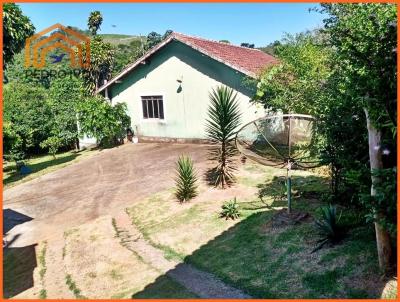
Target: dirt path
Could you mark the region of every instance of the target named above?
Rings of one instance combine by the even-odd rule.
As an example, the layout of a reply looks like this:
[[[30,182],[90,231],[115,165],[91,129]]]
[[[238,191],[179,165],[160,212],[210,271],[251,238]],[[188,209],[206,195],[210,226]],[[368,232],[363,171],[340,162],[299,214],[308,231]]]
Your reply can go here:
[[[182,154],[191,155],[196,165],[196,169],[201,173],[210,166],[206,159],[208,146],[200,145],[166,144],[130,144],[100,152],[99,154],[33,180],[6,190],[3,194],[3,209],[9,209],[11,213],[19,213],[33,219],[13,227],[7,234],[7,239],[11,239],[13,248],[47,241],[46,271],[42,281],[38,281],[37,271],[35,274],[36,284],[28,291],[21,293],[22,297],[37,296],[40,290],[45,289],[48,298],[76,298],[78,292],[71,290],[71,283],[89,297],[103,298],[119,289],[121,297],[129,295],[124,288],[134,287],[151,281],[155,276],[166,274],[195,294],[203,298],[250,298],[242,292],[225,284],[210,274],[198,270],[188,265],[165,259],[163,251],[149,244],[132,223],[125,210],[134,203],[173,186],[176,159]],[[135,272],[140,266],[142,272],[147,272],[146,279]],[[132,276],[121,283],[117,272],[124,276]],[[64,234],[78,229],[83,229],[82,234]],[[66,281],[68,274],[72,279],[68,286]],[[114,217],[114,227],[110,223],[110,217]],[[119,238],[114,238],[113,227]],[[103,279],[96,279],[101,275]]]
[[[86,223],[104,215],[113,215],[117,214],[136,201],[143,199],[157,192],[167,189],[173,185],[174,165],[178,156],[182,154],[188,154],[195,160],[198,169],[204,169],[206,165],[206,154],[207,146],[201,145],[165,144],[129,144],[116,148],[105,150],[94,156],[33,180],[3,191],[3,209],[9,209],[30,217],[31,221],[16,226],[7,233],[7,239],[18,238],[13,242],[13,246],[24,246],[59,236],[66,229]]]
[[[197,269],[190,265],[172,260],[165,259],[163,252],[150,244],[143,237],[138,229],[131,223],[130,219],[126,213],[120,213],[114,220],[116,229],[117,229],[123,246],[137,254],[158,271],[167,275],[201,298],[220,298],[243,299],[252,298],[241,291],[226,284],[211,274]]]

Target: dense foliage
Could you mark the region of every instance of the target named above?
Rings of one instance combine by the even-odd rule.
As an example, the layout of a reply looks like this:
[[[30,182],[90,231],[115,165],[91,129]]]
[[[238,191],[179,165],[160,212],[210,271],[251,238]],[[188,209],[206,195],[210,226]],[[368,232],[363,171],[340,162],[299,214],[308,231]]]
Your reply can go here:
[[[26,39],[30,36],[34,34],[35,28],[31,22],[29,18],[24,15],[18,5],[11,3],[5,3],[3,6],[3,70],[12,60],[14,55],[16,54],[24,47]]]
[[[26,84],[15,83],[4,85],[3,98],[3,128],[4,134],[3,138],[4,144],[4,154],[14,160],[24,159],[28,154],[41,152],[39,144],[47,138],[52,128],[52,121],[51,108],[47,89]]]
[[[329,17],[324,21],[325,25],[324,31],[329,37],[330,46],[334,47],[335,71],[333,75],[333,81],[340,84],[343,96],[362,108],[368,121],[368,134],[379,136],[378,145],[369,145],[369,155],[372,171],[372,180],[373,186],[370,198],[365,198],[371,186],[365,185],[358,196],[364,206],[368,210],[369,216],[393,230],[396,225],[396,206],[390,203],[395,201],[396,191],[396,173],[393,173],[393,168],[397,165],[396,160],[397,110],[397,15],[396,6],[391,4],[373,4],[339,5],[327,4],[322,6],[322,11],[328,13]],[[376,161],[380,162],[379,169],[371,164]],[[372,158],[373,150],[377,150],[376,158]],[[385,201],[381,200],[384,195]]]
[[[166,30],[166,32],[162,35],[154,31],[149,33],[147,37],[146,44],[146,49],[150,49],[152,48],[163,40],[167,38],[172,32],[172,30]]]
[[[81,134],[85,134],[89,137],[94,137],[100,145],[105,146],[114,145],[120,143],[125,136],[127,130],[131,125],[130,117],[127,113],[127,107],[125,103],[118,103],[113,106],[101,96],[89,96],[79,103],[77,111],[79,123],[80,131]]]
[[[126,106],[121,104],[112,106],[105,100],[99,97],[91,97],[96,88],[103,84],[104,80],[110,77],[114,62],[114,49],[112,45],[103,41],[101,37],[96,34],[101,25],[102,17],[99,12],[94,12],[90,15],[88,23],[91,33],[96,35],[91,39],[91,65],[87,72],[81,73],[81,77],[73,74],[67,57],[57,64],[47,64],[46,69],[39,72],[32,67],[27,70],[24,66],[24,52],[16,53],[14,61],[9,63],[4,91],[4,118],[3,131],[4,153],[6,158],[10,160],[20,160],[37,153],[48,152],[54,156],[57,151],[79,148],[79,137],[86,135],[96,137],[102,145],[107,145],[120,142],[126,133],[126,129],[130,126],[130,120],[126,112]],[[13,21],[17,22],[19,17],[24,18],[18,8],[14,4],[7,6],[8,12],[18,10]],[[64,71],[64,76],[56,74],[55,71]],[[23,19],[27,26],[31,24],[29,19]],[[8,39],[6,44],[13,43],[12,40]],[[78,116],[81,127],[78,130]],[[59,50],[55,50],[53,54],[58,54]],[[14,38],[20,37],[11,33]],[[83,33],[88,34],[78,29],[73,28]],[[5,20],[11,25],[16,25]],[[12,50],[19,51],[16,47]],[[49,76],[51,72],[55,73]]]
[[[103,21],[103,19],[102,15],[100,11],[94,11],[90,13],[88,20],[88,28],[92,35],[96,35]]]
[[[101,87],[105,82],[105,81],[111,79],[112,69],[114,62],[115,51],[113,47],[110,43],[104,42],[101,36],[95,35],[90,41],[90,64],[86,71],[81,74],[84,84],[87,93],[93,95],[99,87]]]
[[[323,162],[331,167],[332,185],[332,194],[330,201],[358,207],[365,212],[368,219],[377,222],[388,230],[394,231],[396,227],[396,182],[395,178],[396,156],[396,118],[397,92],[396,88],[397,24],[396,6],[391,4],[323,4],[321,10],[329,16],[324,20],[324,29],[287,37],[274,51],[279,60],[279,64],[268,67],[259,79],[257,92],[254,101],[276,111],[311,114],[317,118],[318,122],[314,130],[314,151],[321,155]],[[383,250],[391,250],[387,244]],[[379,166],[377,171],[373,166]]]
[[[114,64],[112,70],[113,75],[120,73],[126,66],[132,63],[144,54],[145,48],[144,42],[140,38],[132,40],[129,44],[118,44],[115,48],[115,57]]]

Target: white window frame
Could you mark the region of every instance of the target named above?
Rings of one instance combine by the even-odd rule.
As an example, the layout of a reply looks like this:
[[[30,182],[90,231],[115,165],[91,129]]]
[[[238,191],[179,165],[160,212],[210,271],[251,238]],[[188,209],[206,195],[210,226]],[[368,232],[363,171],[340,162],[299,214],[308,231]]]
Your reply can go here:
[[[148,92],[144,93],[140,93],[139,95],[140,121],[146,123],[165,123],[167,122],[166,105],[166,100],[165,93],[155,92],[146,93]],[[143,113],[142,101],[142,97],[148,97],[151,96],[161,96],[163,101],[163,109],[164,119],[156,118],[144,118]]]

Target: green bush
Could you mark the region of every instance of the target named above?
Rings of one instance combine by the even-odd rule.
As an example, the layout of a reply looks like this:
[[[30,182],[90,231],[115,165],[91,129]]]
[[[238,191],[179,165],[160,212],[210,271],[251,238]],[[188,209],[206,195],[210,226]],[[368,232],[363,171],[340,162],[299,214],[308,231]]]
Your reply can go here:
[[[193,162],[190,158],[185,156],[180,156],[176,164],[176,170],[177,174],[176,183],[176,190],[175,195],[180,202],[184,202],[189,200],[193,198],[197,195],[197,186],[196,184],[197,178],[195,174],[193,166]]]
[[[50,105],[48,92],[44,89],[40,87],[36,87],[32,85],[16,83],[10,83],[4,86],[3,97],[3,123],[5,155],[14,158],[16,156],[20,159],[30,154],[38,153],[42,150],[38,144],[48,138],[52,128],[52,115]]]
[[[315,224],[319,233],[321,237],[318,241],[318,246],[312,251],[314,252],[318,250],[323,247],[327,243],[333,244],[337,243],[342,239],[344,234],[343,229],[339,223],[340,222],[341,214],[337,217],[337,210],[336,206],[330,204],[327,206],[321,207],[322,217],[316,220]]]
[[[366,217],[368,222],[377,222],[382,225],[385,229],[389,231],[392,236],[396,238],[397,230],[397,183],[396,179],[397,175],[397,167],[377,170],[379,169],[371,171],[372,175],[381,181],[374,183],[375,193],[374,197],[370,195],[367,188],[363,190],[368,193],[362,194],[359,196],[364,207],[367,211]]]
[[[220,216],[221,218],[225,218],[226,220],[230,219],[234,220],[240,217],[239,206],[237,203],[236,196],[234,199],[226,202],[222,205],[222,211],[220,212]]]
[[[55,159],[56,157],[55,155],[59,149],[62,145],[63,144],[63,140],[58,137],[54,136],[53,136],[51,137],[50,137],[40,143],[40,147],[44,149],[48,149],[48,151]]]
[[[87,135],[87,136],[96,138],[101,146],[108,146],[120,143],[126,134],[126,129],[130,127],[131,121],[129,116],[127,113],[127,107],[126,103],[119,103],[112,106],[105,98],[98,96],[94,96],[87,98],[78,105],[78,116],[80,131],[80,136]]]

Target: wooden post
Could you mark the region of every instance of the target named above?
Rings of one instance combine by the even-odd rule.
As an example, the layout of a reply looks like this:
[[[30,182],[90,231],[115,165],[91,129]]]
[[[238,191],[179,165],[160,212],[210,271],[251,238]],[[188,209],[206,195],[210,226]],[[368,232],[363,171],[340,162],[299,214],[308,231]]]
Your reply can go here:
[[[375,216],[375,227],[377,246],[379,265],[380,269],[385,273],[388,273],[391,269],[392,254],[392,250],[389,232],[382,227],[378,222],[379,219],[382,218],[383,214],[378,212]],[[369,151],[370,165],[371,171],[379,169],[383,169],[382,155],[381,144],[381,132],[377,129],[374,126],[371,122],[367,109],[365,108],[364,110],[366,117],[368,133]],[[380,182],[379,178],[371,174],[371,195],[372,197],[376,195],[376,190],[375,188],[376,184]]]

